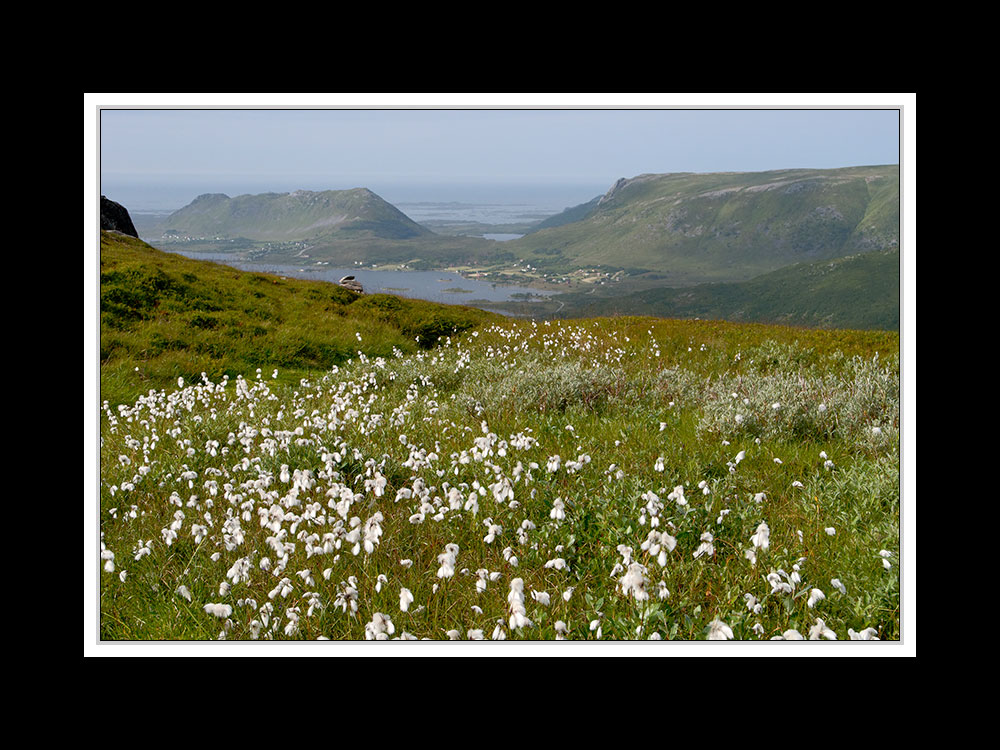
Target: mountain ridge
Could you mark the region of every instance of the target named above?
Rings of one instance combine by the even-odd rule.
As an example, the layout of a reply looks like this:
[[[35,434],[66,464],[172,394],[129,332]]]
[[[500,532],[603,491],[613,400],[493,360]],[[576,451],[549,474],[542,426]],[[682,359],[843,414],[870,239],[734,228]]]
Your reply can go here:
[[[869,250],[891,248],[899,245],[899,165],[879,165],[831,169],[790,169],[761,172],[647,173],[617,180],[600,199],[571,208],[549,220],[549,225],[510,243],[511,249],[542,267],[576,267],[612,265],[622,268],[641,268],[667,275],[664,279],[670,286],[719,281],[740,281],[790,264],[839,257]]]
[[[287,241],[311,239],[333,234],[355,237],[368,235],[381,238],[404,239],[432,235],[430,230],[418,224],[369,189],[364,187],[345,190],[312,191],[298,190],[286,193],[247,194],[231,197],[223,193],[205,193],[169,216],[163,224],[163,231],[178,234]]]

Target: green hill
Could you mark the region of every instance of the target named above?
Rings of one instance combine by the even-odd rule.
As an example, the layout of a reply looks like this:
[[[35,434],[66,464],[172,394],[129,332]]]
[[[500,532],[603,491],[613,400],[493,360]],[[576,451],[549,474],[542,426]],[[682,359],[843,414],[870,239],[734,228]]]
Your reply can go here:
[[[586,203],[564,209],[563,211],[539,222],[530,228],[525,234],[531,234],[542,230],[561,226],[586,219],[593,213],[603,196],[597,196]]]
[[[392,357],[433,345],[440,338],[502,317],[481,310],[384,295],[360,295],[330,283],[298,280],[260,273],[243,272],[230,267],[159,251],[138,239],[102,231],[100,253],[100,351],[102,400],[118,403],[129,401],[151,389],[165,388],[182,376],[188,382],[200,380],[202,372],[216,381],[224,375],[252,377],[257,368],[280,369],[283,374],[328,369],[362,353],[369,357]]]
[[[900,322],[900,255],[898,249],[874,251],[826,261],[788,266],[745,282],[704,284],[683,288],[655,288],[622,295],[596,298],[585,294],[562,295],[558,298],[566,303],[563,312],[579,315],[645,314],[671,318],[690,318],[769,323],[820,328],[840,328],[870,330],[898,330]]]
[[[345,238],[370,236],[386,239],[407,239],[433,235],[431,231],[413,221],[400,211],[365,187],[348,190],[333,190],[320,192],[302,191],[239,196],[232,198],[224,194],[204,194],[169,216],[163,225],[163,231],[189,236],[212,237],[242,237],[254,240],[289,241],[334,235]]]
[[[791,264],[835,258],[870,250],[899,247],[899,169],[898,165],[819,170],[799,169],[752,173],[692,173],[646,174],[618,181],[595,205],[586,204],[571,210],[580,219],[544,228],[509,243],[509,249],[541,269],[564,270],[585,267],[609,267],[653,271],[664,285],[675,286],[705,282],[742,281]]]

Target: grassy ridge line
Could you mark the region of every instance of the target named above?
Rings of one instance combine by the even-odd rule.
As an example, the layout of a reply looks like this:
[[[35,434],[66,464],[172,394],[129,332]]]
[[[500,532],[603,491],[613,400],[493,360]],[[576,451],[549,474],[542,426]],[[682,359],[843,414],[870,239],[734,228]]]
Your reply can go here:
[[[718,281],[739,281],[794,263],[844,256],[861,251],[896,246],[899,239],[899,167],[890,165],[829,170],[788,170],[754,173],[672,174],[641,175],[616,185],[584,219],[532,233],[511,242],[509,248],[541,268],[598,267],[608,262],[607,248],[614,247],[616,266],[640,268],[667,274],[671,285]]]
[[[443,337],[489,322],[502,320],[501,316],[476,309],[384,295],[358,295],[327,282],[314,282],[246,272],[157,250],[140,240],[115,233],[102,232],[100,253],[101,397],[114,403],[130,402],[150,389],[162,389],[181,377],[194,382],[204,372],[210,379],[251,375],[258,368],[295,371],[328,369],[363,352],[369,357],[392,356],[395,352],[410,353]]]

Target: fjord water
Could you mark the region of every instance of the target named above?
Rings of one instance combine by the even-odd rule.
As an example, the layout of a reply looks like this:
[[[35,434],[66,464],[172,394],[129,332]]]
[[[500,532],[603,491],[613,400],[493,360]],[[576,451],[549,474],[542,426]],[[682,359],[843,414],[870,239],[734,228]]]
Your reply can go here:
[[[535,222],[587,201],[606,190],[606,186],[581,184],[412,184],[365,185],[417,222],[471,222],[497,225]],[[244,261],[232,253],[184,253],[189,257],[220,262],[243,270],[273,273],[290,277],[336,282],[345,275],[354,275],[369,293],[383,292],[438,302],[473,305],[478,301],[495,302],[536,300],[549,296],[552,292],[467,278],[441,271],[396,271],[354,267],[346,268],[271,264]],[[272,181],[220,180],[175,180],[153,183],[143,181],[102,179],[101,192],[135,213],[166,216],[207,192],[223,192],[231,196],[269,192],[290,192],[297,189],[316,190],[345,189],[356,185],[277,183]],[[518,238],[520,234],[500,231],[482,234],[484,238],[503,242]],[[142,237],[156,247],[156,238]],[[177,251],[168,246],[160,246],[164,250]]]
[[[550,295],[554,292],[465,278],[453,272],[441,271],[416,271],[382,270],[372,268],[283,265],[239,260],[231,253],[189,252],[170,250],[192,258],[223,263],[241,270],[274,274],[293,278],[337,282],[345,276],[352,275],[363,285],[366,293],[386,293],[451,304],[471,304],[481,301],[493,302],[524,301],[528,299],[527,295],[536,300]]]

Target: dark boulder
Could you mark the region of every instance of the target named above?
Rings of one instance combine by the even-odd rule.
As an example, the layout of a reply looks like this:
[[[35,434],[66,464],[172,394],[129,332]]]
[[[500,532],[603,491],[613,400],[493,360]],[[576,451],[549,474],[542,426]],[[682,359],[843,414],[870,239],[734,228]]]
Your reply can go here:
[[[127,210],[121,205],[101,195],[100,226],[101,230],[117,231],[138,238],[138,234]]]

